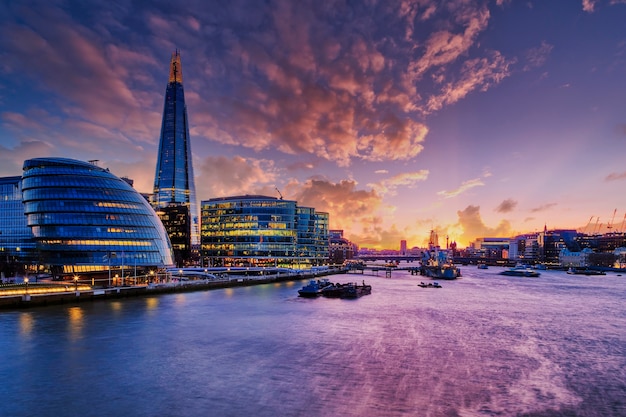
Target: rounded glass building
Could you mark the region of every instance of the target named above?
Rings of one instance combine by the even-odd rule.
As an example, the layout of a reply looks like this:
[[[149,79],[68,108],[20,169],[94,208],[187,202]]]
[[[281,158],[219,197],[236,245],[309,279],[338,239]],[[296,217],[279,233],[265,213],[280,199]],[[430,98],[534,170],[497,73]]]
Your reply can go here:
[[[33,233],[40,255],[41,263],[49,265],[61,273],[71,273],[102,270],[113,268],[157,268],[173,265],[172,248],[166,232],[160,220],[145,198],[126,181],[91,163],[62,158],[36,158],[24,161],[22,181],[22,196],[27,222]]]

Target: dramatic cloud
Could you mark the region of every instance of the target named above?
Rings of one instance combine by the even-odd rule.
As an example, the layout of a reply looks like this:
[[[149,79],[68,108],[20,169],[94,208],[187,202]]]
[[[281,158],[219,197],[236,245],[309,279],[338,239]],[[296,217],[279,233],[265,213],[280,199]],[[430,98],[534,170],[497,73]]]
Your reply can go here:
[[[474,90],[485,91],[493,85],[498,83],[510,74],[509,67],[515,60],[507,60],[496,51],[491,58],[484,58],[469,60],[464,63],[458,80],[454,82],[449,82],[444,85],[438,95],[434,95],[429,98],[427,105],[427,112],[440,110],[445,105],[453,104],[465,97]]]
[[[8,148],[0,145],[0,176],[22,176],[23,160],[39,157],[51,156],[51,153],[54,149],[52,145],[41,141],[33,140],[31,141],[23,141],[18,145],[13,148]]]
[[[495,210],[496,212],[503,213],[507,213],[512,212],[515,208],[517,206],[518,202],[512,199],[507,199],[503,201],[502,201]]]
[[[427,169],[414,172],[410,172],[399,174],[376,183],[368,185],[377,191],[379,194],[384,195],[390,193],[394,194],[398,187],[414,187],[417,182],[425,181],[427,179],[429,172]]]
[[[501,221],[497,227],[491,228],[485,225],[480,215],[480,207],[478,206],[469,205],[463,211],[457,211],[458,219],[458,224],[462,229],[462,234],[458,240],[461,245],[465,246],[479,237],[510,237],[516,234],[511,228],[509,221]]]
[[[275,184],[277,172],[272,161],[246,158],[238,156],[231,158],[221,157],[206,157],[196,168],[196,193],[201,199],[248,194],[257,194],[276,195]]]
[[[455,197],[459,195],[472,188],[479,186],[483,186],[485,185],[480,178],[475,178],[477,179],[473,179],[463,182],[457,189],[448,191],[444,190],[438,192],[437,195],[443,196],[445,198],[450,198]]]
[[[475,46],[479,35],[486,29],[491,14],[485,6],[453,1],[444,6],[426,0],[410,7],[403,2],[381,2],[328,5],[314,1],[292,2],[284,0],[269,4],[240,0],[210,8],[197,7],[193,17],[183,8],[171,8],[156,4],[149,11],[130,5],[115,8],[102,1],[89,13],[80,14],[75,10],[48,4],[27,11],[16,5],[6,10],[18,17],[1,28],[4,65],[9,74],[29,67],[38,87],[51,94],[51,100],[69,99],[57,108],[58,117],[72,120],[67,137],[92,136],[110,141],[155,143],[158,137],[159,117],[165,76],[154,78],[156,68],[166,74],[166,54],[178,44],[188,46],[182,53],[185,82],[195,94],[187,94],[194,133],[211,142],[248,147],[257,151],[276,149],[286,154],[311,154],[347,167],[356,159],[371,161],[411,159],[420,153],[428,131],[423,115],[458,101],[474,90],[484,91],[508,75],[510,62],[497,51],[483,52]],[[163,56],[155,58],[153,50],[130,42],[123,44],[113,36],[131,27],[137,33],[146,31]],[[415,29],[416,19],[439,23],[440,29],[432,32]]]
[[[323,178],[312,178],[302,183],[292,180],[283,191],[286,197],[296,200],[299,205],[313,207],[318,211],[330,213],[330,227],[334,229],[342,229],[351,231],[354,236],[369,235],[368,241],[380,244],[382,239],[376,226],[381,223],[382,219],[380,213],[383,204],[381,196],[374,190],[359,190],[355,181],[345,180],[336,183]],[[348,235],[348,239],[354,239],[353,235]]]

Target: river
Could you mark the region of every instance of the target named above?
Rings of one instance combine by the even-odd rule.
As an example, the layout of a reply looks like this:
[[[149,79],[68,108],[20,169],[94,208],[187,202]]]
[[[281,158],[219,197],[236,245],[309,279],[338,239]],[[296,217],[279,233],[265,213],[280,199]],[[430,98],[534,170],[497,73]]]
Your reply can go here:
[[[365,281],[373,287],[372,294],[355,300],[298,298],[297,291],[306,282],[302,281],[175,294],[0,312],[0,416],[461,416],[626,416],[626,278],[611,272],[605,276],[573,276],[560,271],[543,271],[539,279],[498,276],[499,267],[482,270],[466,265],[459,280],[441,282],[443,288],[420,288],[416,284],[426,279],[395,270],[391,277],[355,274],[330,276],[333,282]]]

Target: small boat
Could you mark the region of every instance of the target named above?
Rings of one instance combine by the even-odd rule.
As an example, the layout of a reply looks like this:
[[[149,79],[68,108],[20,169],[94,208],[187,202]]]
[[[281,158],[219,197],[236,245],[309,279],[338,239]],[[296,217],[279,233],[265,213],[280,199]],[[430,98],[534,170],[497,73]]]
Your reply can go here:
[[[442,286],[437,282],[425,284],[424,282],[419,282],[421,283],[417,285],[420,287],[425,288],[442,288]]]
[[[607,274],[603,271],[598,270],[594,270],[587,268],[569,268],[567,272],[567,274],[581,275],[594,276],[605,275]]]
[[[500,275],[512,276],[525,277],[536,277],[540,276],[540,273],[525,266],[517,266],[501,272],[500,271]]]
[[[343,284],[335,283],[331,283],[331,284],[321,289],[320,294],[325,297],[332,298],[340,298],[344,290],[344,285]]]
[[[488,265],[486,264],[478,264],[477,269],[488,269]]]
[[[343,288],[339,298],[357,298],[361,296],[371,294],[371,289],[372,289],[371,285],[366,285],[364,282],[362,286],[354,283],[343,284]]]

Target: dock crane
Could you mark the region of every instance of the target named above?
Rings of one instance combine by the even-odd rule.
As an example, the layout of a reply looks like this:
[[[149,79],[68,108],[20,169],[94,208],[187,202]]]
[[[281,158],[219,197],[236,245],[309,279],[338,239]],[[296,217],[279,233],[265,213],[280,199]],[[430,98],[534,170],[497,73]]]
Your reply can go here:
[[[612,217],[610,222],[607,225],[607,229],[609,229],[609,231],[614,227],[613,224],[617,209],[615,209]]]
[[[280,197],[280,200],[283,200],[283,196],[279,189],[276,187],[275,188],[278,193]]]

